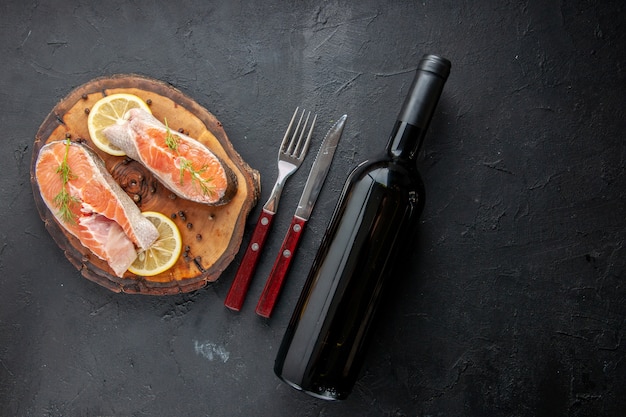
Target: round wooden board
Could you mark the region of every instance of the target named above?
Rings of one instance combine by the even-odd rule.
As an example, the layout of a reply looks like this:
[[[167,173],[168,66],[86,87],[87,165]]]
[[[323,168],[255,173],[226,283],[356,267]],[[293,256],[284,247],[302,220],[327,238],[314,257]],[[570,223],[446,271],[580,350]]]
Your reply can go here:
[[[242,239],[247,216],[257,202],[260,192],[260,174],[244,161],[231,144],[220,122],[207,110],[175,88],[165,83],[142,76],[122,74],[90,81],[74,90],[56,106],[43,122],[35,138],[31,163],[31,180],[35,202],[47,229],[70,262],[78,268],[85,277],[115,292],[162,295],[193,291],[218,279],[221,273],[232,261],[239,249]],[[173,217],[182,234],[184,251],[177,263],[170,270],[153,277],[142,277],[126,272],[122,278],[115,276],[107,263],[96,257],[58,223],[43,201],[34,174],[35,163],[40,149],[46,142],[64,139],[68,133],[72,140],[83,140],[102,157],[109,171],[126,192],[135,200],[142,211],[157,211]],[[207,146],[237,174],[238,186],[236,195],[228,204],[214,207],[195,203],[176,197],[156,180],[142,165],[125,157],[117,157],[106,154],[92,144],[88,133],[86,109],[90,109],[102,96],[122,92],[136,95],[148,103],[155,117],[162,121],[166,118],[169,126],[174,130],[183,129],[185,133]]]

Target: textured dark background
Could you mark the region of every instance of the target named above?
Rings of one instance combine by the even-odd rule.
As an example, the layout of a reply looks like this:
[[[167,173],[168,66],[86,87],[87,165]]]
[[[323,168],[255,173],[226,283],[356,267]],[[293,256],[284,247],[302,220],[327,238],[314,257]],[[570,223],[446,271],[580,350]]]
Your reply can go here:
[[[0,2],[0,123],[2,135],[0,195],[0,416],[623,416],[626,409],[626,173],[626,15],[622,1],[296,1],[5,1]],[[138,73],[169,82],[217,115],[243,158],[261,172],[264,202],[276,176],[276,146],[292,110],[302,104],[320,114],[314,149],[333,119],[346,112],[350,118],[321,197],[314,212],[275,315],[268,322],[255,316],[254,306],[302,189],[313,157],[289,180],[267,249],[243,311],[236,315],[222,306],[241,253],[217,283],[191,294],[163,297],[116,295],[81,277],[49,237],[35,209],[28,175],[35,132],[52,107],[74,88],[96,77],[118,73]],[[427,190],[427,202],[413,256],[384,310],[362,374],[352,395],[342,404],[312,399],[281,383],[272,372],[276,350],[348,170],[383,146],[423,53],[438,53],[450,59],[454,65],[419,162]],[[259,206],[251,213],[244,244],[259,213]]]

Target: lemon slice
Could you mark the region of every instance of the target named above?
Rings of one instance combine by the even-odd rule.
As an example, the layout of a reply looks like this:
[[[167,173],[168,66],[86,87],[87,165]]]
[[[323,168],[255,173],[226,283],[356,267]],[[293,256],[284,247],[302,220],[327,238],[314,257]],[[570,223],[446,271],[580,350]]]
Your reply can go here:
[[[96,146],[103,151],[109,154],[117,156],[125,156],[125,152],[111,144],[102,132],[106,128],[116,123],[123,123],[126,111],[132,108],[140,108],[152,113],[147,104],[140,98],[131,94],[119,93],[106,96],[96,102],[89,112],[87,123],[90,137]]]
[[[152,276],[157,275],[168,270],[177,262],[182,250],[182,239],[179,229],[173,221],[162,213],[150,211],[141,213],[146,217],[155,225],[159,233],[159,238],[145,251],[139,253],[137,258],[128,270],[130,272],[142,276]]]

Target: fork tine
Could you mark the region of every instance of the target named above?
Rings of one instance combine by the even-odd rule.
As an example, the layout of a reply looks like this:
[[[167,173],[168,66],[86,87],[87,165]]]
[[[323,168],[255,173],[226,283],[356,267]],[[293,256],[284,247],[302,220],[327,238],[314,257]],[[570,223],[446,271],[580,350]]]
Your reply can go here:
[[[299,159],[303,159],[307,152],[310,144],[311,142],[312,133],[314,128],[317,116],[317,114],[315,114],[313,120],[309,129],[308,134],[304,143],[301,148],[299,153],[296,157]],[[305,131],[306,125],[305,123],[305,129],[304,127],[298,144],[298,146],[299,146]],[[307,117],[307,122],[308,120],[308,115]],[[310,117],[310,112],[309,115]]]
[[[302,140],[305,134],[306,128],[311,114],[310,110],[307,115],[299,135],[296,143],[291,154],[295,157],[298,158],[300,147],[301,149]],[[294,139],[297,133],[297,132],[298,131],[294,132]]]
[[[299,109],[297,106],[286,130],[282,141],[279,150],[279,154],[286,151],[287,150],[289,135],[293,124]]]
[[[295,150],[296,140],[305,112],[304,108],[297,123],[297,124],[293,132],[291,139],[287,148],[287,153],[291,155],[293,155]],[[305,125],[306,127],[306,123],[305,121]]]

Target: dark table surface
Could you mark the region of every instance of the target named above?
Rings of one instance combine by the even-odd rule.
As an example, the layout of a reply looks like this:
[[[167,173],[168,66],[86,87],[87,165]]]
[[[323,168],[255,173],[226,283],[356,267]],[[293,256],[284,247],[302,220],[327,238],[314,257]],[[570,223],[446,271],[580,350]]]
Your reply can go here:
[[[0,5],[0,125],[2,129],[0,192],[0,416],[623,416],[626,405],[626,139],[626,15],[622,1],[459,1],[201,1],[3,1]],[[116,294],[83,278],[66,259],[44,227],[34,203],[28,174],[35,132],[52,107],[75,88],[96,77],[134,72],[170,83],[216,115],[241,156],[262,175],[262,202],[267,198],[276,176],[275,150],[292,110],[299,104],[320,113],[314,149],[332,120],[347,112],[349,120],[324,189],[302,241],[277,310],[269,321],[256,316],[253,309],[298,199],[313,157],[289,180],[266,250],[242,313],[233,313],[222,305],[243,251],[215,283],[192,293],[160,297]],[[337,404],[314,399],[279,382],[272,370],[277,348],[346,176],[352,167],[383,148],[420,57],[435,52],[452,60],[452,71],[418,162],[428,191],[417,243],[404,275],[395,277],[393,296],[385,303],[363,371],[350,398]],[[243,243],[247,243],[261,204],[250,214]]]

